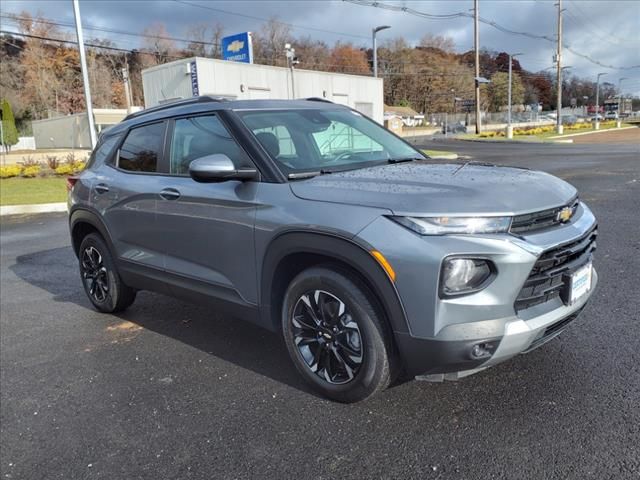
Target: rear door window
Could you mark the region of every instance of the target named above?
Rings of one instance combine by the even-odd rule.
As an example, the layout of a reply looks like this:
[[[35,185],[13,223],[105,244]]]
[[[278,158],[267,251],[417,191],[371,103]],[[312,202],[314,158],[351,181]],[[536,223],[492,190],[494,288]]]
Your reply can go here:
[[[120,149],[118,161],[118,167],[121,169],[134,172],[156,172],[163,148],[164,140],[165,122],[160,122],[132,129],[126,138]]]

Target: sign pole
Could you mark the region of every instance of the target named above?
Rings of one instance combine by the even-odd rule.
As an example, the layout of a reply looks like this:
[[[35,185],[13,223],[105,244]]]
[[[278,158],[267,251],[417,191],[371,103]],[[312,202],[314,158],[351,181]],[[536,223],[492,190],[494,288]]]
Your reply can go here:
[[[73,0],[74,14],[75,19],[78,42],[79,53],[82,73],[86,107],[88,120],[91,147],[95,148],[97,142],[95,125],[93,113],[90,88],[86,58],[84,46],[84,42],[82,29],[80,12],[78,0]]]

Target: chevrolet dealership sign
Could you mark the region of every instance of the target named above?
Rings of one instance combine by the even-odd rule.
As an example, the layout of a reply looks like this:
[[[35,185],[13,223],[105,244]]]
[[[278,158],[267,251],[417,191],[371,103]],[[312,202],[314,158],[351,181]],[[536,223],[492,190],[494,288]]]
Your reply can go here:
[[[222,40],[222,58],[225,60],[247,63],[253,63],[253,53],[251,32],[246,32],[242,33],[224,37]]]

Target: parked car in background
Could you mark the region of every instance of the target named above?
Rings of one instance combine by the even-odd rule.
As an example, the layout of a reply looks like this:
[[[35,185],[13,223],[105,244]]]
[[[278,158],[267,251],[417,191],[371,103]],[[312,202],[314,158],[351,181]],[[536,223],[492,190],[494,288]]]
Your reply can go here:
[[[598,121],[602,121],[604,120],[604,116],[600,114],[596,114],[591,117],[590,116],[590,121],[593,122]]]
[[[150,290],[211,306],[212,311],[254,322],[281,335],[295,368],[313,388],[330,398],[344,402],[365,400],[399,379],[419,377],[436,381],[462,378],[536,348],[556,337],[579,315],[596,287],[597,275],[592,265],[597,233],[596,219],[572,185],[544,172],[467,162],[455,164],[431,163],[420,151],[352,108],[317,99],[290,101],[260,100],[229,101],[205,96],[133,113],[102,136],[83,173],[69,179],[69,227],[84,290],[96,309],[107,314],[122,311],[133,303],[139,290]]]
[[[442,126],[442,132],[443,134],[448,133],[454,133],[452,134],[461,133],[466,133],[467,129],[466,125],[462,122],[456,122],[454,123],[449,123]]]
[[[578,122],[578,118],[574,115],[564,115],[562,116],[561,117],[561,121],[563,125],[573,125],[577,123]]]
[[[605,113],[604,118],[606,120],[618,120],[618,113],[614,111],[610,111],[610,112]]]

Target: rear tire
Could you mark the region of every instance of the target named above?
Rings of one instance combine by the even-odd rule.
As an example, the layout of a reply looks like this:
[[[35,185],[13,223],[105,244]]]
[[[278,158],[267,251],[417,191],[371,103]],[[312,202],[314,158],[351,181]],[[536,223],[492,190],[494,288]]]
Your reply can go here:
[[[134,302],[137,292],[123,283],[117,271],[115,263],[107,245],[99,234],[92,233],[83,238],[79,250],[79,263],[81,279],[86,293],[90,301],[97,310],[104,313],[114,313],[124,310]]]
[[[365,400],[389,386],[392,376],[393,350],[389,333],[383,318],[367,288],[345,271],[331,266],[309,268],[295,277],[289,286],[284,299],[282,314],[282,333],[290,356],[301,375],[316,391],[329,398],[340,402],[349,403]]]

